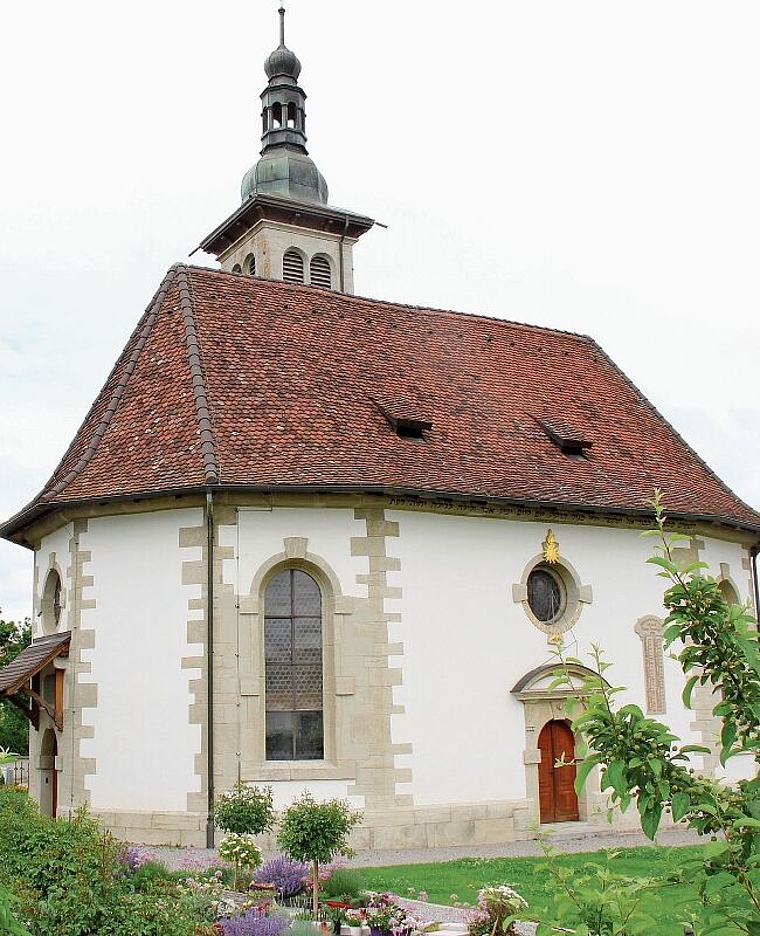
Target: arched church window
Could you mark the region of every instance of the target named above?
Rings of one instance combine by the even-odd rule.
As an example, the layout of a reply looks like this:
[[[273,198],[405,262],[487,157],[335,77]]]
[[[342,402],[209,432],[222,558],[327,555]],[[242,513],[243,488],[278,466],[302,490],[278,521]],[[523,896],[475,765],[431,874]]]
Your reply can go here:
[[[724,579],[718,582],[718,588],[721,596],[726,603],[730,605],[739,603],[739,598],[735,588],[730,581]]]
[[[244,268],[247,274],[251,276],[256,276],[256,259],[254,255],[250,253],[245,261]]]
[[[328,258],[323,255],[315,255],[310,262],[310,279],[311,285],[329,289],[332,289],[331,267]]]
[[[304,265],[303,258],[297,250],[291,248],[284,254],[283,261],[283,280],[288,283],[299,284],[304,284]]]
[[[311,760],[324,758],[322,633],[323,627],[321,593],[317,582],[301,569],[286,569],[273,576],[266,589],[264,603],[265,685],[266,689],[266,760]]]

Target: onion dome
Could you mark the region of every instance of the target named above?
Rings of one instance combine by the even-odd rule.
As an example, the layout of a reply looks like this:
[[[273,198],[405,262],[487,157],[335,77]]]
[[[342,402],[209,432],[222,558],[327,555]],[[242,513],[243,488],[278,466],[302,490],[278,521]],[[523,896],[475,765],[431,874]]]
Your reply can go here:
[[[295,54],[282,44],[271,53],[265,61],[264,66],[265,73],[270,80],[276,77],[290,77],[296,82],[301,72],[301,63]]]
[[[314,202],[328,204],[328,187],[326,181],[312,159],[306,153],[284,147],[278,147],[265,152],[259,160],[244,176],[241,185],[241,200],[244,201],[256,194],[269,194],[293,199],[297,201]]]

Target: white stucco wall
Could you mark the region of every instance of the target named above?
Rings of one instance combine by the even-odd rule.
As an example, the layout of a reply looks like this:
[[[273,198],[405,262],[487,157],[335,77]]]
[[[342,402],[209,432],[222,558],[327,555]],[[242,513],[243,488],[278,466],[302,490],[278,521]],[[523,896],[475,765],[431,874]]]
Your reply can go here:
[[[223,527],[220,533],[220,542],[235,548],[237,558],[224,561],[224,583],[233,585],[238,594],[249,594],[254,576],[263,565],[284,550],[283,539],[291,537],[304,537],[308,540],[307,551],[328,563],[340,582],[342,593],[363,597],[367,594],[367,585],[356,585],[356,576],[367,572],[367,558],[351,556],[351,537],[365,535],[365,522],[355,520],[353,509],[275,508],[269,510],[242,508],[238,511],[238,526]]]
[[[548,524],[395,511],[387,518],[399,523],[400,535],[393,543],[392,554],[401,558],[401,572],[389,574],[389,583],[403,587],[403,599],[385,602],[388,609],[402,611],[402,622],[390,625],[391,639],[404,643],[404,655],[392,661],[403,668],[403,684],[396,689],[395,701],[405,706],[404,714],[393,716],[393,742],[413,742],[413,753],[399,758],[398,765],[413,768],[412,790],[417,805],[525,797],[526,793],[522,753],[525,746],[524,705],[509,693],[518,679],[533,668],[554,661],[546,636],[529,621],[521,604],[513,601],[512,584],[520,582],[526,564],[540,552]],[[647,614],[663,618],[662,595],[665,583],[646,562],[653,543],[635,531],[557,524],[551,524],[563,555],[593,592],[593,602],[584,605],[578,622],[564,635],[566,652],[585,660],[591,643],[599,643],[614,666],[607,674],[612,684],[630,687],[619,699],[644,704],[641,640],[633,630],[637,620]],[[663,718],[685,742],[698,741],[689,727],[694,715],[679,703],[683,679],[677,664],[665,656],[667,713]],[[709,542],[710,563],[728,562],[740,568],[742,553],[738,545]]]
[[[98,685],[97,708],[83,710],[83,723],[94,727],[94,738],[82,741],[81,755],[96,758],[96,773],[86,779],[93,809],[186,811],[188,793],[200,790],[200,779],[195,773],[194,758],[201,750],[201,727],[188,724],[190,702],[189,680],[200,677],[199,669],[182,669],[182,658],[203,653],[201,646],[187,643],[187,623],[197,612],[188,612],[188,599],[201,598],[201,587],[182,584],[182,562],[201,559],[201,549],[179,547],[179,529],[204,523],[201,509],[186,509],[90,520],[87,533],[81,534],[81,548],[93,554],[86,571],[93,576],[93,586],[85,590],[85,597],[95,599],[96,608],[82,612],[83,627],[96,629],[95,648],[82,654],[91,664],[91,673],[80,678]]]

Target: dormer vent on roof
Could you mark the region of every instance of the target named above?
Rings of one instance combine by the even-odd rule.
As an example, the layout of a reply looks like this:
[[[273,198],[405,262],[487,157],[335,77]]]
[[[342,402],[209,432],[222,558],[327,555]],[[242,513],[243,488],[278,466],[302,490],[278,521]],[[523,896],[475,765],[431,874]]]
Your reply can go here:
[[[544,417],[539,418],[534,416],[535,421],[543,430],[549,439],[565,454],[572,457],[584,457],[586,451],[594,444],[585,438],[580,432],[567,422],[560,419]]]
[[[401,397],[376,397],[374,401],[376,406],[386,419],[398,437],[424,439],[423,432],[431,430],[433,426],[432,420],[422,412],[419,405]]]

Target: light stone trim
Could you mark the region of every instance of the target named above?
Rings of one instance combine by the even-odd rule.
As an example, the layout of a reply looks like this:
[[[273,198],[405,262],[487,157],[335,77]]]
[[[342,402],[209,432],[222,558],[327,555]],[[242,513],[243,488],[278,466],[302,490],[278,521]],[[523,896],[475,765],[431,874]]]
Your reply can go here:
[[[181,669],[201,671],[200,677],[188,678],[188,689],[192,699],[188,706],[188,724],[200,726],[200,748],[194,757],[194,773],[199,779],[199,790],[186,792],[187,814],[141,813],[115,813],[101,814],[115,817],[113,829],[124,829],[127,840],[138,831],[144,838],[137,837],[138,841],[153,843],[152,828],[152,816],[181,815],[184,821],[193,823],[203,834],[192,840],[185,840],[187,829],[177,829],[181,835],[176,844],[205,845],[205,824],[208,811],[208,778],[207,759],[208,743],[207,716],[208,694],[207,678],[208,610],[208,530],[205,522],[195,526],[178,528],[178,546],[180,550],[189,549],[194,553],[200,547],[202,555],[201,560],[183,560],[181,564],[181,585],[199,585],[201,590],[201,598],[188,598],[188,612],[202,612],[200,616],[188,617],[186,624],[186,643],[202,647],[201,655],[189,653],[180,660]],[[214,573],[216,589],[220,571],[217,567],[218,560],[215,555]],[[219,527],[215,524],[214,534],[215,554]],[[166,832],[171,830],[159,825],[167,842]],[[132,821],[135,816],[142,817],[137,825]]]
[[[666,703],[666,692],[664,672],[663,629],[663,620],[653,615],[648,615],[638,619],[634,627],[635,633],[640,637],[642,650],[646,708],[648,714],[665,714],[667,710]]]
[[[67,628],[72,632],[64,685],[64,714],[63,731],[58,731],[47,714],[41,712],[40,725],[40,739],[46,727],[56,731],[59,755],[58,802],[59,815],[70,813],[81,804],[90,804],[90,792],[87,778],[97,773],[96,758],[82,756],[82,742],[94,738],[95,730],[93,726],[83,724],[83,709],[97,709],[98,697],[98,684],[90,681],[92,664],[82,658],[83,652],[94,649],[96,642],[96,631],[86,626],[87,618],[81,612],[96,609],[95,599],[85,597],[85,590],[94,588],[94,577],[84,569],[92,560],[91,551],[80,549],[80,537],[88,532],[88,520],[81,519],[73,521],[68,544],[69,554],[66,578],[61,574],[62,584],[68,579],[67,598]]]

